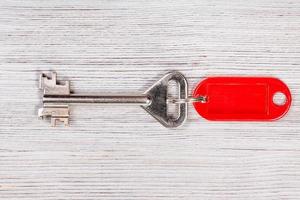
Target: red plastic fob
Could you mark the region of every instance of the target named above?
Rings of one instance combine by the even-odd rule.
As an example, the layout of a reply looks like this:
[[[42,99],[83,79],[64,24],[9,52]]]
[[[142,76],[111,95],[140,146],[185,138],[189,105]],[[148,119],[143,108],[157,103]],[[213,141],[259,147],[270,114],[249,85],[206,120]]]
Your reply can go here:
[[[200,96],[205,96],[207,100],[204,102],[194,102],[194,106],[197,112],[203,117],[209,120],[236,121],[267,121],[279,119],[286,114],[290,107],[292,99],[291,94],[287,86],[281,81],[279,79],[267,77],[212,77],[206,79],[198,84],[193,93],[193,97],[196,98]],[[274,97],[277,94],[281,94],[286,100],[280,103],[275,101]]]

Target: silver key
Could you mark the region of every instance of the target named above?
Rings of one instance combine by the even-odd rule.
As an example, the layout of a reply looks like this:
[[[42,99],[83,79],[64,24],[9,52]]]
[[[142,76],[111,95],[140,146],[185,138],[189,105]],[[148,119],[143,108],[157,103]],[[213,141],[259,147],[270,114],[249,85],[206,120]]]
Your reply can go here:
[[[70,82],[65,80],[64,84],[57,83],[57,74],[53,71],[50,76],[41,73],[40,80],[40,87],[43,91],[43,98],[42,96],[43,107],[39,109],[38,116],[42,118],[46,118],[50,117],[52,126],[56,126],[56,122],[63,122],[65,126],[69,126],[69,120],[70,114],[69,105],[77,103],[87,103],[92,104],[96,103],[109,104],[130,104],[139,105],[144,109],[163,125],[170,128],[179,126],[184,123],[187,118],[188,103],[197,101],[204,102],[206,101],[205,97],[194,98],[188,97],[188,84],[185,77],[180,73],[176,71],[168,73],[159,80],[147,90],[147,91],[140,95],[81,95],[72,93],[70,89]],[[178,85],[179,93],[177,98],[172,98],[168,97],[168,87],[170,81],[175,81]],[[173,117],[168,112],[169,104],[178,104],[177,111],[177,117]]]

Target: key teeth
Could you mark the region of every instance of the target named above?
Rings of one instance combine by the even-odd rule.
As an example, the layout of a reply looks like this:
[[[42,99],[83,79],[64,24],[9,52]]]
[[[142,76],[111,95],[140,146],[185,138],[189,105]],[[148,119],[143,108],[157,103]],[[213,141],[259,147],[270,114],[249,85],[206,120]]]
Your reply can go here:
[[[69,126],[69,118],[60,118],[52,117],[51,120],[51,126],[54,127],[57,125],[57,121],[62,122],[63,123],[65,127]]]
[[[57,82],[57,73],[53,71],[49,74],[42,73],[40,76],[39,88],[43,90],[45,96],[46,95],[70,95],[70,82],[65,80],[64,84],[61,84]],[[44,105],[43,107],[38,110],[38,115],[41,119],[48,118],[50,117],[52,126],[56,126],[57,122],[63,122],[65,126],[69,126],[69,109],[68,105]]]
[[[51,126],[55,127],[57,123],[57,121],[62,122],[63,122],[65,126],[69,126],[69,109],[67,105],[58,105],[56,106],[44,106],[44,107],[39,109],[38,112],[38,116],[42,119],[50,117],[51,119]]]
[[[48,75],[44,73],[40,74],[39,85],[39,89],[43,89],[48,86],[55,86],[57,83],[57,73],[55,72],[51,72],[51,74],[49,77]]]
[[[57,83],[57,73],[52,71],[50,76],[44,73],[43,72],[40,76],[39,88],[43,90],[44,90],[44,94],[53,95],[69,95],[70,93],[70,83],[69,81],[65,81],[64,84],[61,84]]]

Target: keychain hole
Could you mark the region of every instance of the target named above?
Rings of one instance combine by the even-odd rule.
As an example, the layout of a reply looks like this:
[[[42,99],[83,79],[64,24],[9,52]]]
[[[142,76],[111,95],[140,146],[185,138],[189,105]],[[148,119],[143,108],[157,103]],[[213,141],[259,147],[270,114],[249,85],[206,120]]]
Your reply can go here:
[[[286,104],[287,100],[287,98],[285,94],[281,92],[276,92],[273,96],[273,102],[275,105],[282,106]]]
[[[174,80],[170,80],[168,83],[167,93],[167,97],[168,99],[170,98],[179,99],[180,95],[180,90],[178,82],[177,82]],[[167,114],[170,118],[174,119],[178,119],[180,115],[179,110],[179,108],[180,104],[172,103],[168,104],[167,105]]]

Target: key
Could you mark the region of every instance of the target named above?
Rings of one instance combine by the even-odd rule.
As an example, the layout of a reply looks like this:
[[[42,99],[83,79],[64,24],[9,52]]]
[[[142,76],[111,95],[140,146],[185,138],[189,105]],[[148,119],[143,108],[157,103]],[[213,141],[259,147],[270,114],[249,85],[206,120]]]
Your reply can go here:
[[[181,125],[186,120],[187,116],[188,102],[200,101],[205,102],[204,98],[199,98],[188,97],[188,85],[186,79],[181,73],[175,71],[168,73],[154,84],[145,92],[139,95],[106,95],[102,94],[98,95],[92,94],[74,94],[70,89],[70,82],[66,80],[63,84],[57,83],[57,74],[53,71],[50,76],[41,73],[40,80],[40,87],[43,91],[43,99],[42,97],[43,107],[38,110],[38,116],[42,118],[46,118],[50,117],[52,126],[56,126],[57,122],[63,122],[67,127],[69,124],[70,110],[69,105],[72,104],[84,103],[91,104],[112,104],[139,105],[144,109],[163,125],[166,127],[176,127]],[[178,98],[168,98],[168,85],[171,80],[177,82],[179,91]],[[177,117],[175,118],[168,113],[168,104],[178,104],[178,108],[176,110]]]

